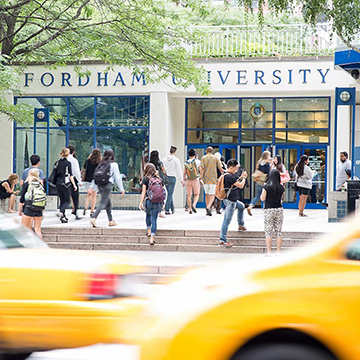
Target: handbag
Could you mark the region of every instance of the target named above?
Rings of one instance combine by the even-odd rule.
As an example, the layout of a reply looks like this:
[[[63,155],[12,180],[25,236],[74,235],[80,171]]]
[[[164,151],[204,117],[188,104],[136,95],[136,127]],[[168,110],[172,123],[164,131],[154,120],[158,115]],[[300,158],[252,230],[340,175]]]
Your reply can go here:
[[[64,188],[69,188],[71,185],[70,176],[68,172],[68,166],[66,166],[66,170],[65,174],[64,181],[62,184],[62,186],[66,187]]]
[[[260,184],[258,185],[263,185],[267,180],[267,174],[263,172],[258,169],[254,171],[252,175],[252,178],[254,182]]]
[[[81,178],[82,182],[85,182],[86,175],[87,169],[87,161],[86,161],[83,168],[81,170]]]
[[[288,171],[284,172],[286,173],[280,173],[280,181],[281,179],[280,183],[283,184],[290,181],[290,179],[291,179]]]
[[[48,183],[52,186],[56,186],[57,174],[57,170],[59,162],[60,161],[57,161],[54,166],[52,171],[49,177],[48,178]]]

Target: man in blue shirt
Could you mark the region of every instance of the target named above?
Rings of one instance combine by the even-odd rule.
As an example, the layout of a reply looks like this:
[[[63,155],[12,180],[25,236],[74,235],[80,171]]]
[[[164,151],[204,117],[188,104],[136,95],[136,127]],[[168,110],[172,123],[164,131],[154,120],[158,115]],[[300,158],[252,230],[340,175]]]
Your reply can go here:
[[[20,182],[20,186],[22,186],[25,181],[26,181],[29,171],[34,168],[37,168],[39,172],[39,176],[42,181],[45,178],[42,170],[40,168],[39,170],[40,160],[40,156],[36,154],[34,154],[30,156],[31,167],[25,169],[22,174]]]

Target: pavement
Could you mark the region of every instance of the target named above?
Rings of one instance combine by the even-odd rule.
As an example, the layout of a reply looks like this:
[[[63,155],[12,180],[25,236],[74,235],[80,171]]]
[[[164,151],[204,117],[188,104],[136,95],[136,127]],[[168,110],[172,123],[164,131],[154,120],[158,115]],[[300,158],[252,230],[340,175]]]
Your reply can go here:
[[[158,229],[189,230],[220,230],[223,219],[223,214],[219,215],[214,212],[212,217],[205,215],[205,209],[198,209],[198,214],[190,214],[182,208],[178,208],[173,215],[168,215],[164,218],[158,218]],[[327,223],[328,213],[327,209],[313,210],[308,210],[304,212],[309,216],[301,219],[298,215],[298,210],[288,209],[284,209],[284,218],[283,231],[310,232],[332,232],[337,230],[344,224],[334,223]],[[145,229],[145,213],[139,210],[113,210],[113,218],[118,223],[117,227],[127,229]],[[74,227],[81,228],[86,227],[91,228],[89,212],[88,210],[85,217],[82,214],[82,210],[78,210],[78,215],[83,218],[77,222],[69,209],[66,214],[70,221],[66,224],[61,224],[59,219],[54,211],[45,211],[42,227]],[[263,209],[252,209],[253,216],[249,216],[246,211],[244,215],[245,225],[249,231],[263,231]],[[101,211],[96,223],[100,227],[108,227],[108,222],[105,211]],[[235,213],[233,219],[228,231],[237,230],[236,214]],[[9,216],[18,216],[14,214]]]

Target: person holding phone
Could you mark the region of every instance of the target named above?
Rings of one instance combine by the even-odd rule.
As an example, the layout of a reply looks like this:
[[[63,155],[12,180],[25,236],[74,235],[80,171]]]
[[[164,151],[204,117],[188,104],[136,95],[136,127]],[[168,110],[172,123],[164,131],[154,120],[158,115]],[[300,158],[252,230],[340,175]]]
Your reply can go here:
[[[244,170],[239,178],[238,175],[238,171],[240,166],[239,162],[235,159],[230,159],[227,163],[227,172],[224,176],[224,186],[227,196],[224,200],[225,209],[223,222],[221,227],[219,244],[228,248],[233,247],[233,244],[227,241],[227,236],[228,228],[231,222],[234,213],[236,208],[238,211],[238,231],[246,231],[244,220],[244,211],[245,207],[244,203],[238,200],[239,196],[239,189],[241,189],[245,186],[248,175]]]

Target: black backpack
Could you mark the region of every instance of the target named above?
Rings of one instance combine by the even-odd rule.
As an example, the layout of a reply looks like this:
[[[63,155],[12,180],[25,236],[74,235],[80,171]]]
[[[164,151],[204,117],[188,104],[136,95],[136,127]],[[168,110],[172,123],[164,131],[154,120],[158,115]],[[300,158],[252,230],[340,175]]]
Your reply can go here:
[[[105,185],[109,183],[110,176],[110,171],[111,163],[109,162],[101,162],[96,168],[94,172],[94,180],[96,185]]]

